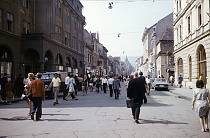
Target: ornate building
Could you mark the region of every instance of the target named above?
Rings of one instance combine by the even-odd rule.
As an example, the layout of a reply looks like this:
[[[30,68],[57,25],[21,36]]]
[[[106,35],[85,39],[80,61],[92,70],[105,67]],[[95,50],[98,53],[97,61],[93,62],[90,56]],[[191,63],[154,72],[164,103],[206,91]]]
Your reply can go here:
[[[144,50],[142,70],[145,75],[149,75],[154,78],[158,77],[159,76],[163,76],[168,79],[170,75],[174,75],[173,46],[173,39],[174,41],[173,34],[173,14],[171,13],[157,22],[157,23],[148,28],[145,28],[145,30],[142,39]]]
[[[210,22],[209,18],[210,8],[210,0],[175,0],[174,3],[174,57],[175,55],[176,70],[175,77],[177,81],[178,75],[182,75],[184,79],[183,85],[190,88],[194,88],[196,80],[200,78],[205,81],[206,87],[210,88],[210,82],[209,78],[210,74],[210,32]]]
[[[61,71],[65,71],[77,73],[82,74],[84,73],[84,46],[83,31],[85,22],[85,18],[82,14],[82,9],[83,7],[79,0],[43,0],[11,0],[9,1],[5,0],[1,0],[0,3],[0,56],[1,74],[6,73],[12,76],[19,74],[27,74],[28,72],[32,72]]]

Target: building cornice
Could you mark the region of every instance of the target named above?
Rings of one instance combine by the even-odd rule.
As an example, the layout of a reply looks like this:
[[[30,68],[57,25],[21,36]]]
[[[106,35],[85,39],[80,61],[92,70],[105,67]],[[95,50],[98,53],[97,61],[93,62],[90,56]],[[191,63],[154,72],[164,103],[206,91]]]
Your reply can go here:
[[[178,17],[175,19],[173,24],[175,27],[175,25],[185,14],[191,6],[196,0],[192,0],[191,2],[187,4],[187,5],[180,14],[178,13],[179,14]],[[175,14],[174,12],[175,16],[177,16],[176,14]]]
[[[174,51],[174,55],[175,54],[179,52],[189,46],[193,44],[206,37],[209,35],[210,35],[210,30],[209,30],[205,32],[201,35],[193,39],[189,42],[185,44],[179,48]]]
[[[3,31],[5,30],[0,30],[0,34],[4,35],[5,36],[14,37],[12,38],[20,39],[21,37],[22,36],[11,32]]]

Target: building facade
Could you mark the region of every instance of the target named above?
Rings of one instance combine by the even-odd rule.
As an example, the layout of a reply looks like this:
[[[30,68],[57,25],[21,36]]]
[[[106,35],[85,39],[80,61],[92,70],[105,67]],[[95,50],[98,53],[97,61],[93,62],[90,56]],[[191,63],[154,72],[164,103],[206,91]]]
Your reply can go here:
[[[196,80],[200,79],[204,80],[206,87],[210,88],[210,59],[210,19],[209,15],[210,11],[210,0],[175,0],[174,3],[174,48],[175,64],[176,70],[175,77],[177,81],[178,76],[182,75],[184,79],[183,86],[190,88],[195,88]]]
[[[79,0],[44,0],[13,0],[9,1],[5,0],[0,1],[0,47],[2,49],[0,54],[1,58],[0,60],[1,66],[1,74],[6,73],[12,76],[16,76],[18,74],[26,74],[29,72],[34,72],[65,71],[72,72],[80,74],[84,74],[84,46],[83,31],[85,22],[85,18],[82,14],[82,9],[83,7]]]
[[[93,60],[94,54],[93,56],[94,51],[94,47],[93,40],[91,33],[89,33],[85,28],[84,33],[84,42],[85,40],[84,54],[85,68],[85,72],[88,73],[92,72],[94,67],[93,66]]]
[[[142,37],[143,46],[144,48],[143,63],[141,68],[145,76],[149,75],[153,78],[155,78],[159,76],[163,76],[168,79],[171,74],[172,76],[174,72],[173,57],[173,30],[173,14],[171,13],[157,22],[157,23],[148,28],[145,28],[145,30]]]

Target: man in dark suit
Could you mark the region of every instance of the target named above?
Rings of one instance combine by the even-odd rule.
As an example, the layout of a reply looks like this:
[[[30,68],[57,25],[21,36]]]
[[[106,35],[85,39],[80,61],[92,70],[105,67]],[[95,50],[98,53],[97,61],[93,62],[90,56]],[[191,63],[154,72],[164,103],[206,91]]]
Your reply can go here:
[[[139,73],[141,80],[142,78],[145,82],[145,89],[144,100],[144,104],[148,103],[147,102],[146,91],[147,93],[146,88],[147,85],[145,77],[143,76],[143,72],[141,72]]]
[[[129,82],[127,92],[127,96],[129,99],[133,99],[133,104],[131,108],[132,110],[132,114],[134,119],[137,124],[139,124],[139,120],[140,108],[143,102],[144,97],[145,93],[146,90],[145,85],[146,84],[145,79],[141,78],[143,77],[138,77],[138,73],[136,73],[135,76],[135,78],[130,81]]]

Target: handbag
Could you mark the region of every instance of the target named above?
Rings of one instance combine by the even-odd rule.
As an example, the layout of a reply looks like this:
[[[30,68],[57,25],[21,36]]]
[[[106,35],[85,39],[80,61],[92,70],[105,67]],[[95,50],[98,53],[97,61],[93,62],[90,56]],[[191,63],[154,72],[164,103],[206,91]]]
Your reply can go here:
[[[134,99],[126,99],[126,104],[128,109],[129,108],[133,107],[134,101]]]
[[[69,86],[69,92],[72,93],[74,92],[74,86]]]

